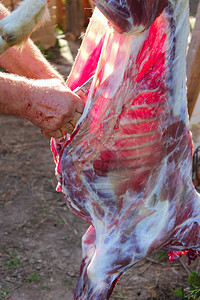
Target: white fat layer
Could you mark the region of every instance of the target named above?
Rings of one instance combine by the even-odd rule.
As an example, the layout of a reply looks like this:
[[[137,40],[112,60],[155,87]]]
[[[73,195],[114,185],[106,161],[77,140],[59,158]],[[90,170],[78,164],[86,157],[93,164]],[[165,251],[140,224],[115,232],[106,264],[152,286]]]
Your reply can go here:
[[[135,234],[137,238],[137,242],[138,244],[141,249],[145,249],[146,252],[155,239],[155,238],[159,236],[160,232],[163,230],[167,223],[169,219],[169,202],[167,201],[162,201],[164,202],[159,201],[156,208],[156,212],[154,213],[150,216],[145,218],[145,219],[138,223],[135,230]]]
[[[153,214],[149,216],[144,219],[136,226],[135,233],[137,237],[138,244],[139,244],[141,249],[145,249],[148,250],[150,246],[157,237],[162,237],[160,234],[166,226],[170,219],[170,226],[168,226],[168,230],[174,227],[175,219],[175,215],[173,219],[171,217],[173,214],[172,209],[169,205],[169,201],[170,199],[164,198],[160,195],[162,194],[163,182],[165,182],[165,177],[167,161],[167,157],[164,162],[157,179],[156,184],[152,190],[150,195],[145,199],[145,206],[153,211]]]

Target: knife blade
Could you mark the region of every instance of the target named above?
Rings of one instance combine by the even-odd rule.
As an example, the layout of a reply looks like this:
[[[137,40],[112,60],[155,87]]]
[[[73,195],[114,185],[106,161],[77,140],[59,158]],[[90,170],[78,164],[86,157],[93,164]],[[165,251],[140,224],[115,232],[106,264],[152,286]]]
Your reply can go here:
[[[90,77],[83,85],[79,86],[75,89],[74,88],[73,92],[76,93],[80,90],[82,90],[86,95],[89,90],[91,86],[94,76],[94,75]]]

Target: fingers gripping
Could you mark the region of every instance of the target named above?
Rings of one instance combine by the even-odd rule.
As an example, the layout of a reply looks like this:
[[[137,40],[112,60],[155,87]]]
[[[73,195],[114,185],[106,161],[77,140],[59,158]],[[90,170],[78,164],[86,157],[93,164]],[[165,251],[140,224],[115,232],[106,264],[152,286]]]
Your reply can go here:
[[[26,41],[30,35],[41,22],[47,19],[48,15],[47,4],[47,0],[25,0],[20,3],[17,9],[12,12],[11,14],[0,20],[0,53],[1,54],[10,47],[14,45],[19,45]]]
[[[67,133],[70,134],[74,131],[76,124],[80,118],[81,117],[81,113],[75,112],[75,113],[71,121],[70,121],[64,125],[59,129],[55,130],[57,131],[49,132],[48,133],[43,131],[42,130],[43,135],[48,138],[52,137],[56,138],[60,138]]]

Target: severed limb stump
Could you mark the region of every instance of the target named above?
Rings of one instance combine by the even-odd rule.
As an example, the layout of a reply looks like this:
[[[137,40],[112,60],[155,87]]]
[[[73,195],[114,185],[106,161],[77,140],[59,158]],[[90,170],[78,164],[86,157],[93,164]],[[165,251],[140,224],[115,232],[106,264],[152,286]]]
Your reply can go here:
[[[195,26],[192,33],[192,38],[187,56],[187,84],[188,90],[187,94],[188,102],[188,109],[189,117],[191,117],[195,106],[195,104],[198,98],[200,90],[200,3],[199,3],[196,17],[196,21]]]

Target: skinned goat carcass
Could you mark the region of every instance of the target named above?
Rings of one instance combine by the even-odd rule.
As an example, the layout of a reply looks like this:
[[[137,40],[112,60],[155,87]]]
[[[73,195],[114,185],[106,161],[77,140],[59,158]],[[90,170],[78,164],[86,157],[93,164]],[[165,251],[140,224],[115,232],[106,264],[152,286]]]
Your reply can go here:
[[[49,15],[47,7],[47,0],[23,0],[19,5],[12,13],[0,20],[0,55],[4,53],[8,48],[14,46],[14,45],[21,46],[23,45],[34,30],[39,26],[46,20],[48,19]]]
[[[91,225],[82,240],[83,258],[75,293],[75,299],[99,300],[108,299],[119,277],[130,267],[151,253],[154,249],[165,248],[170,254],[172,259],[186,253],[191,260],[199,254],[200,246],[199,226],[200,222],[200,198],[193,186],[191,177],[192,145],[191,135],[188,128],[186,89],[186,53],[188,29],[188,0],[153,0],[149,1],[125,0],[96,0],[96,8],[77,58],[67,83],[72,90],[81,85],[94,74],[94,79],[89,92],[83,115],[71,137],[66,136],[65,140],[52,140],[52,149],[56,164],[57,177],[59,182],[57,190],[63,192],[72,211]]]

